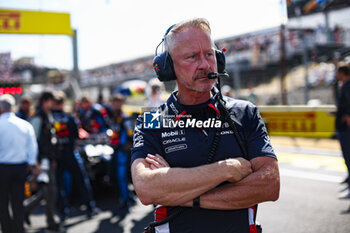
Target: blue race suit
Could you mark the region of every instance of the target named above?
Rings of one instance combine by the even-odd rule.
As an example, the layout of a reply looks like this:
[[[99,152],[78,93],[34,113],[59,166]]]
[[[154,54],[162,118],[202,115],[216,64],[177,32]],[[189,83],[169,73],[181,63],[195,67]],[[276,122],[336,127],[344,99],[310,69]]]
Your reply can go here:
[[[125,203],[129,200],[128,177],[130,157],[130,149],[132,141],[133,129],[134,125],[132,119],[128,117],[123,113],[113,115],[111,123],[111,129],[113,133],[110,137],[110,145],[114,148],[115,152],[112,159],[112,173],[116,174],[111,176],[112,178],[116,177],[118,185],[120,197],[122,202]]]
[[[65,184],[64,173],[68,172],[72,178],[73,183],[80,195],[82,203],[87,205],[89,212],[95,207],[92,190],[89,178],[85,169],[84,163],[79,153],[75,148],[75,141],[78,137],[78,131],[76,119],[70,115],[62,111],[53,111],[52,115],[54,120],[54,126],[56,133],[57,141],[57,152],[59,155],[57,161],[57,181],[59,192],[59,196],[58,201],[60,214],[64,217],[67,213],[68,206],[67,191]]]

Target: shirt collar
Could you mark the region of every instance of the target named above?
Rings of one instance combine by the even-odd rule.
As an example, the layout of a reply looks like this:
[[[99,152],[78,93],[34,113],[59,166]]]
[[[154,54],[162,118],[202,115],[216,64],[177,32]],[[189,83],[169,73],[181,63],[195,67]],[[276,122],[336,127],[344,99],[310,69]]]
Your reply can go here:
[[[12,112],[4,112],[6,113],[2,113],[0,116],[0,118],[9,118],[9,117],[14,115],[14,113]]]
[[[201,108],[205,106],[209,108],[214,110],[217,114],[220,114],[220,111],[218,109],[218,104],[216,99],[217,93],[210,98],[207,102],[195,105],[184,105],[179,103],[176,96],[178,91],[174,91],[170,96],[167,101],[167,105],[170,111],[174,116],[175,114],[175,119],[182,118],[180,117],[184,115],[189,111],[193,110],[192,111],[196,108]]]

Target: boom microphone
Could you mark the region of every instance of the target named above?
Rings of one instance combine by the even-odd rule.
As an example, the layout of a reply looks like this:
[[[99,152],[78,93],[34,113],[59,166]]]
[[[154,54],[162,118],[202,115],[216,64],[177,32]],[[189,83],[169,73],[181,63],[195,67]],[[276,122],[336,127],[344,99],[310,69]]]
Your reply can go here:
[[[221,77],[228,78],[229,76],[226,72],[224,73],[213,72],[209,73],[207,77],[210,79],[215,79]]]

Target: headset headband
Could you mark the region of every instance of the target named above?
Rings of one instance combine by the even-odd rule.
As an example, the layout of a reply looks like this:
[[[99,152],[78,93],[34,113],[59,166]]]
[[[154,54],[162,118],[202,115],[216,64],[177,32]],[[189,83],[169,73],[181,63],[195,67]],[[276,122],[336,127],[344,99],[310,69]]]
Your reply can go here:
[[[156,74],[159,80],[163,82],[166,81],[176,80],[176,77],[173,65],[173,62],[171,57],[168,51],[165,51],[158,55],[157,54],[158,47],[165,41],[166,37],[169,33],[171,30],[176,24],[174,24],[166,30],[166,32],[162,40],[158,45],[155,52],[155,57],[153,61],[153,67]],[[226,73],[225,68],[225,56],[223,52],[219,50],[215,49],[215,54],[217,62],[217,69],[218,73]]]

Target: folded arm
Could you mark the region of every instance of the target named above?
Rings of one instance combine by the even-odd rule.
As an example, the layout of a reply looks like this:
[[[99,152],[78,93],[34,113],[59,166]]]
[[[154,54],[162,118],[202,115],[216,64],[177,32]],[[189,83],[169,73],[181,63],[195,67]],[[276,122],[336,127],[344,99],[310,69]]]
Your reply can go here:
[[[134,187],[142,203],[146,205],[151,204],[158,204],[170,206],[183,205],[198,196],[214,188],[224,181],[233,181],[235,182],[242,179],[252,172],[250,163],[242,158],[236,159],[229,159],[206,165],[190,168],[172,168],[168,166],[153,167],[158,163],[156,162],[152,164],[141,158],[134,161],[131,168]],[[155,162],[157,160],[156,156],[148,155],[148,161],[151,157]]]
[[[247,208],[258,203],[269,201],[274,201],[278,199],[280,186],[278,166],[276,159],[269,157],[259,157],[251,160],[253,171],[254,172],[237,182],[230,181],[231,183],[214,188],[200,195],[200,204],[201,208],[226,210]],[[147,158],[147,161],[152,169],[157,169],[167,167],[169,166],[160,155],[154,158]],[[193,203],[192,199],[182,205],[184,206],[191,207]]]
[[[227,184],[213,189],[200,196],[200,204],[201,208],[227,210],[247,208],[261,202],[270,201],[276,201],[279,196],[280,183],[278,167],[276,159],[269,157],[259,157],[251,160],[253,171],[253,173],[249,175],[239,182]],[[187,202],[186,206],[192,206],[192,202]]]

